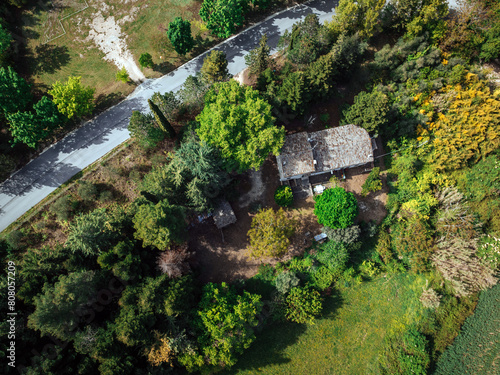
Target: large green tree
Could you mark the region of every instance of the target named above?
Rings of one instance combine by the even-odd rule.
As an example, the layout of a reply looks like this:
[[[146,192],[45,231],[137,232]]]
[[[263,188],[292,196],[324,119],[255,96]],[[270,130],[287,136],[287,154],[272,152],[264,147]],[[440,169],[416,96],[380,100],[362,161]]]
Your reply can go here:
[[[10,125],[10,131],[13,137],[13,143],[23,143],[32,148],[36,148],[38,142],[47,138],[53,131],[64,123],[64,118],[58,110],[54,103],[46,97],[42,97],[40,101],[34,105],[35,114],[28,112],[19,112],[6,115]]]
[[[303,114],[306,108],[306,104],[309,100],[309,90],[310,88],[307,79],[306,75],[303,71],[299,71],[290,74],[284,79],[281,87],[279,93],[279,98],[285,103],[289,106],[292,111],[298,114]]]
[[[92,271],[84,271],[60,276],[58,281],[53,285],[45,284],[41,293],[34,298],[35,311],[29,316],[28,323],[29,327],[40,331],[42,335],[52,335],[63,340],[67,340],[73,338],[77,331],[78,325],[86,316],[85,310],[90,306],[96,293],[96,289],[100,283],[100,275]]]
[[[339,35],[350,35],[358,32],[363,38],[370,38],[378,31],[380,31],[380,24],[379,20],[381,11],[385,3],[385,0],[360,0],[356,1],[352,0],[340,0],[338,6],[335,10],[335,14],[332,19],[331,23],[327,24],[334,34]]]
[[[352,124],[360,126],[368,131],[371,135],[378,135],[381,130],[383,131],[388,121],[387,114],[388,116],[389,108],[388,97],[383,93],[377,90],[370,92],[372,93],[363,91],[354,98],[354,102],[343,114],[342,124]]]
[[[0,67],[0,109],[3,113],[5,115],[9,113],[13,113],[25,110],[28,105],[32,100],[32,96],[30,91],[30,87],[26,81],[21,77],[9,66],[8,68]]]
[[[270,153],[278,154],[284,142],[285,130],[274,125],[275,120],[271,113],[271,107],[269,103],[260,97],[259,93],[248,86],[240,86],[238,82],[232,80],[228,82],[217,84],[208,92],[205,98],[205,106],[202,112],[197,118],[200,124],[197,132],[201,140],[216,147],[220,150],[222,158],[225,159],[225,166],[229,171],[235,169],[240,173],[250,168],[259,168]]]
[[[186,237],[186,226],[184,208],[179,206],[169,204],[166,200],[164,200],[155,205],[151,204],[140,205],[134,217],[135,238],[143,241],[143,245],[147,246],[151,245],[156,247],[161,250],[166,250],[174,243],[182,243]]]
[[[226,38],[235,32],[237,28],[243,25],[244,19],[244,15],[243,2],[240,0],[204,0],[199,13],[201,18],[206,24],[208,29],[210,30],[216,35],[221,38]]]
[[[169,136],[169,138],[174,138],[176,134],[174,129],[163,113],[154,102],[150,99],[148,99],[148,103],[157,125],[163,132]]]
[[[174,47],[175,51],[179,54],[184,55],[191,51],[194,46],[194,40],[191,34],[191,25],[188,20],[184,20],[180,17],[176,17],[173,21],[169,23],[167,34],[169,39]]]
[[[244,291],[241,296],[236,293],[235,288],[223,283],[221,285],[209,283],[204,286],[202,296],[194,323],[196,330],[196,342],[197,348],[193,350],[186,350],[178,358],[179,362],[190,371],[202,370],[207,373],[230,367],[236,363],[237,355],[242,353],[244,349],[248,348],[255,339],[254,327],[259,323],[257,317],[262,308],[259,295]]]
[[[134,137],[142,147],[147,148],[153,148],[157,146],[164,138],[165,134],[162,130],[157,127],[154,118],[150,113],[145,115],[138,111],[134,111],[131,117],[129,122],[128,129],[132,137]]]
[[[290,237],[294,234],[296,222],[288,217],[281,207],[277,212],[270,208],[259,211],[252,220],[251,228],[248,232],[249,242],[250,242],[249,253],[250,257],[279,257],[285,254],[290,243]]]
[[[245,57],[245,62],[248,67],[250,74],[258,76],[265,70],[269,67],[272,61],[270,58],[270,48],[267,44],[267,34],[264,34],[261,38],[259,42],[259,46],[249,52]]]
[[[229,75],[227,68],[228,64],[225,53],[221,51],[217,50],[212,50],[205,58],[201,70],[201,75],[204,81],[210,84],[217,82],[225,81]]]
[[[317,217],[319,223],[331,228],[346,228],[352,225],[355,218],[358,212],[357,203],[353,193],[347,191],[340,187],[336,187],[334,188],[326,189],[322,194],[315,197],[315,204],[314,213]]]
[[[65,84],[58,81],[53,84],[51,89],[47,92],[53,97],[53,101],[57,106],[60,112],[68,118],[79,117],[90,115],[94,109],[94,95],[95,89],[91,87],[84,87],[81,82],[81,77],[70,76]]]

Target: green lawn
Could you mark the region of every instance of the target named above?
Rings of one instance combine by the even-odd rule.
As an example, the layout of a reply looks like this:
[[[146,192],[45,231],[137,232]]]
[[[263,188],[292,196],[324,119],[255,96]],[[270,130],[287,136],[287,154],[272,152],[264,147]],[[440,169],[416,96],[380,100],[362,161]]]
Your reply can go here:
[[[337,296],[326,298],[323,317],[310,326],[285,323],[268,326],[260,333],[251,348],[244,353],[235,368],[225,374],[308,374],[312,375],[325,374],[378,374],[377,358],[383,347],[384,338],[387,332],[416,320],[421,314],[422,308],[418,299],[425,284],[425,276],[415,276],[405,274],[385,278],[379,277],[373,281],[340,290]]]

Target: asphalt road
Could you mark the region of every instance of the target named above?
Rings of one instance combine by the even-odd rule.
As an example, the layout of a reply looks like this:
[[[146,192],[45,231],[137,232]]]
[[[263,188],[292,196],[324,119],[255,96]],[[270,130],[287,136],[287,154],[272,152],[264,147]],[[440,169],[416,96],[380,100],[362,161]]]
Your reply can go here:
[[[187,77],[199,71],[202,65],[205,53],[190,61],[174,71],[158,79],[145,81],[130,95],[123,101],[96,117],[49,148],[0,185],[0,232],[57,188],[77,173],[100,158],[130,137],[127,127],[129,118],[134,110],[149,111],[147,100],[155,92],[177,91]],[[320,22],[331,19],[337,0],[314,0],[305,5],[299,5],[271,16],[262,22],[227,40],[214,48],[225,52],[228,60],[228,69],[231,74],[236,74],[246,68],[244,57],[250,50],[256,47],[260,38],[266,32],[268,36],[268,43],[274,50],[280,37],[285,30],[291,30],[294,23],[305,18],[307,14],[314,12],[319,16]]]

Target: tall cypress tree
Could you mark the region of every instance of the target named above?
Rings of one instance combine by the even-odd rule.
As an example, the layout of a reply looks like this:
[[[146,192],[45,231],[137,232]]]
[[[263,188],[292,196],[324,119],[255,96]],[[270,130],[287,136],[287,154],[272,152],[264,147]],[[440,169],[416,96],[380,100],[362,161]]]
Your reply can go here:
[[[157,124],[164,132],[168,134],[169,138],[174,138],[176,134],[174,129],[170,123],[168,121],[164,115],[159,109],[157,105],[152,102],[151,99],[148,99],[148,103],[153,114]]]

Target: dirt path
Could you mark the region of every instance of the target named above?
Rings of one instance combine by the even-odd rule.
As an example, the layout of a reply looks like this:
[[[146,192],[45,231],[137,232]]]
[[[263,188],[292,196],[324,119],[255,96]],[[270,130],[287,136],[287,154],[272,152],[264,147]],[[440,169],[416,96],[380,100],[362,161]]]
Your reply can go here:
[[[120,69],[125,68],[133,81],[138,82],[145,80],[145,76],[137,65],[126,43],[120,27],[115,20],[114,16],[105,18],[99,10],[97,13],[93,14],[91,23],[89,24],[90,28],[89,35],[87,40],[92,40],[105,55],[104,59],[113,63]]]

